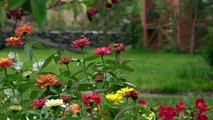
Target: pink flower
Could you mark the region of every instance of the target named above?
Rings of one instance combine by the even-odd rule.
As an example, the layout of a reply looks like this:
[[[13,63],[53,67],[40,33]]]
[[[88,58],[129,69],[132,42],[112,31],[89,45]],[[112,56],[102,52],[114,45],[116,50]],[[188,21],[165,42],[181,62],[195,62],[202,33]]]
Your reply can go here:
[[[195,102],[195,106],[197,111],[200,113],[206,112],[207,110],[207,106],[204,102],[204,99],[202,98],[198,98]]]
[[[33,99],[31,106],[32,106],[36,109],[42,108],[45,104],[45,99],[35,99],[34,101]]]
[[[119,53],[123,51],[125,51],[125,47],[123,43],[119,43],[117,44],[111,44],[107,47],[109,50],[113,50],[115,52]]]
[[[105,47],[100,47],[102,48],[96,48],[94,52],[95,52],[96,55],[101,56],[105,55],[110,54],[110,50],[109,49]]]
[[[90,22],[91,20],[92,22],[92,16],[98,13],[98,9],[94,8],[91,8],[87,9],[87,16]]]
[[[73,46],[76,47],[84,47],[82,46],[87,45],[91,44],[91,43],[87,37],[85,37],[83,38],[78,40],[74,40],[73,42]]]
[[[84,94],[81,96],[83,102],[86,107],[88,107],[92,104],[91,103],[101,104],[102,100],[101,95],[96,93],[95,91],[94,93]]]
[[[147,105],[147,101],[142,99],[138,101],[138,104],[145,105]]]
[[[159,109],[158,114],[159,112],[159,117],[165,120],[172,120],[174,116],[176,116],[174,108],[173,108],[169,106],[163,106],[163,107]]]
[[[74,59],[71,57],[62,57],[61,59],[60,57],[59,64],[69,64],[70,60]]]
[[[63,81],[59,80],[58,80],[54,82],[53,85],[55,87],[59,87],[63,85],[65,83]]]
[[[206,115],[202,114],[196,114],[197,120],[208,120],[208,117]]]
[[[96,76],[94,81],[97,83],[100,82],[102,82],[105,77],[102,75],[98,75],[100,76]]]
[[[176,105],[176,110],[178,114],[184,111],[184,102],[182,101],[177,104]]]

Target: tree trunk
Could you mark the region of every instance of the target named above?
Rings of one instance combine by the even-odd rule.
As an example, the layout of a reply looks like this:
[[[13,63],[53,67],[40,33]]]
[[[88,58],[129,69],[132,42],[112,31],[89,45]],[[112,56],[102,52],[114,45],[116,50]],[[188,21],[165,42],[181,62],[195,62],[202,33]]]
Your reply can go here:
[[[192,30],[191,43],[190,50],[191,54],[194,54],[195,50],[195,31],[196,27],[197,15],[197,10],[195,10],[194,15],[193,21]]]

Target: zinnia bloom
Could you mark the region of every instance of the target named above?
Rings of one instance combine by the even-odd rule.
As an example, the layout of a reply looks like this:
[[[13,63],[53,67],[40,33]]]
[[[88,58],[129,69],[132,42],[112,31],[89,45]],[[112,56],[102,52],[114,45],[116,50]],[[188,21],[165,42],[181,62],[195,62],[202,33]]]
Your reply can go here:
[[[55,76],[51,74],[46,74],[48,75],[40,75],[38,79],[37,80],[36,85],[37,85],[41,88],[43,88],[50,85],[53,85],[56,80],[56,77]]]
[[[13,65],[13,61],[11,59],[7,58],[0,58],[0,70],[1,68],[5,69],[9,67],[12,67]]]
[[[95,92],[94,93],[84,94],[81,96],[83,102],[86,107],[88,107],[92,104],[91,103],[101,104],[102,100],[101,95]]]
[[[203,98],[198,98],[195,102],[195,106],[197,111],[200,113],[202,113],[207,111],[207,105],[205,103]]]
[[[23,11],[19,9],[15,9],[13,10],[8,10],[7,13],[7,17],[8,19],[15,18],[17,20],[22,20],[23,15]]]
[[[95,81],[96,83],[101,82],[103,81],[104,77],[103,75],[100,75],[95,77]]]
[[[176,110],[178,114],[184,111],[184,102],[182,101],[177,104],[176,105]]]
[[[172,120],[174,116],[176,116],[174,108],[173,108],[169,106],[163,106],[163,107],[159,109],[158,114],[159,112],[159,117],[165,120]]]
[[[208,116],[207,116],[204,114],[196,114],[197,120],[208,120]]]
[[[6,41],[6,46],[15,46],[21,45],[25,44],[21,41],[20,37],[9,37],[11,38],[7,38]]]
[[[85,37],[83,38],[78,40],[74,40],[73,42],[73,46],[76,47],[84,47],[82,46],[87,45],[91,44],[91,43],[87,37]]]
[[[125,47],[123,43],[119,43],[117,44],[110,44],[108,47],[109,50],[113,50],[114,52],[119,53],[123,51],[125,51]]]
[[[64,105],[63,104],[63,100],[61,99],[55,99],[57,100],[52,99],[51,100],[47,100],[45,104],[45,106],[50,108],[60,106]]]
[[[124,87],[126,88],[122,88],[115,93],[121,94],[124,98],[124,96],[128,97],[129,93],[132,91],[134,91],[134,88]]]
[[[119,2],[119,0],[111,0],[112,3],[115,4]]]
[[[33,100],[31,104],[31,106],[32,106],[36,109],[42,108],[45,104],[45,99],[35,99],[37,100]]]
[[[145,105],[147,104],[147,101],[142,99],[138,101],[138,104]]]
[[[115,93],[117,94],[107,94],[106,97],[108,99],[110,103],[117,104],[122,103],[123,96],[121,94]]]
[[[64,83],[64,82],[60,80],[56,80],[53,84],[54,87],[59,87],[63,85]]]
[[[87,9],[87,16],[90,22],[91,20],[92,22],[92,16],[98,13],[98,9],[94,8],[91,8]]]
[[[32,29],[30,25],[26,24],[25,24],[20,27],[16,28],[15,32],[16,36],[20,37],[21,36],[25,33],[33,34],[32,33]]]
[[[71,112],[75,114],[79,111],[79,105],[78,104],[74,104],[74,102],[71,106],[70,111]]]
[[[109,49],[105,47],[100,47],[102,48],[96,48],[94,52],[96,55],[101,56],[105,55],[110,54],[110,50]]]
[[[71,96],[63,95],[61,95],[60,98],[61,99],[65,102],[67,103],[71,100]]]
[[[70,60],[72,60],[72,57],[62,57],[61,59],[60,57],[59,64],[69,64]]]

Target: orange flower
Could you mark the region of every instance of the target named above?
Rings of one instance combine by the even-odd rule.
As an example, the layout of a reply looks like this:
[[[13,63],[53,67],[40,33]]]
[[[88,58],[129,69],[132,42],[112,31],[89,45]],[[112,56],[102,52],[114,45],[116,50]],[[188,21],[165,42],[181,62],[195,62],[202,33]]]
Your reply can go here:
[[[0,70],[1,68],[5,69],[9,67],[12,67],[13,65],[13,61],[11,59],[7,58],[0,58]]]
[[[20,37],[21,36],[25,33],[30,33],[31,34],[32,33],[32,29],[30,25],[26,24],[25,24],[20,27],[16,28],[15,32],[16,36]]]
[[[74,102],[71,106],[70,111],[71,112],[75,114],[79,111],[79,107],[78,104],[74,104]]]
[[[36,85],[37,85],[41,88],[43,88],[50,85],[53,85],[56,80],[56,77],[55,76],[51,74],[46,74],[48,75],[40,75],[38,79],[37,80]]]
[[[7,38],[6,41],[6,46],[13,46],[21,45],[25,44],[21,41],[20,37],[9,37],[11,38]]]

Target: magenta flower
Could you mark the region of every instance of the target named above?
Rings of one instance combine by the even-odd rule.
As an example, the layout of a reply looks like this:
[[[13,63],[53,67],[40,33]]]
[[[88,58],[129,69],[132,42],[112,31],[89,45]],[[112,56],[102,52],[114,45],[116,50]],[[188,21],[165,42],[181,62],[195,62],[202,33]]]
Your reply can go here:
[[[100,47],[102,48],[96,48],[94,52],[95,52],[96,55],[101,56],[105,55],[110,54],[110,50],[109,49],[105,47]]]
[[[73,46],[77,48],[78,47],[84,47],[82,46],[87,45],[91,44],[91,43],[87,37],[85,37],[83,38],[78,40],[74,40],[73,42]]]
[[[176,105],[176,110],[178,114],[184,111],[184,102],[182,101],[177,104]]]
[[[32,101],[31,106],[32,106],[36,109],[42,108],[45,104],[45,99],[36,99]]]
[[[61,59],[60,57],[59,64],[69,64],[70,60],[74,59],[71,57],[62,57]]]
[[[159,109],[158,114],[159,112],[159,117],[165,120],[172,120],[175,115],[176,117],[175,110],[175,109],[169,106],[163,106],[163,107]]]
[[[92,22],[92,16],[98,13],[98,9],[94,8],[91,8],[87,9],[87,16],[90,22],[91,20]]]

